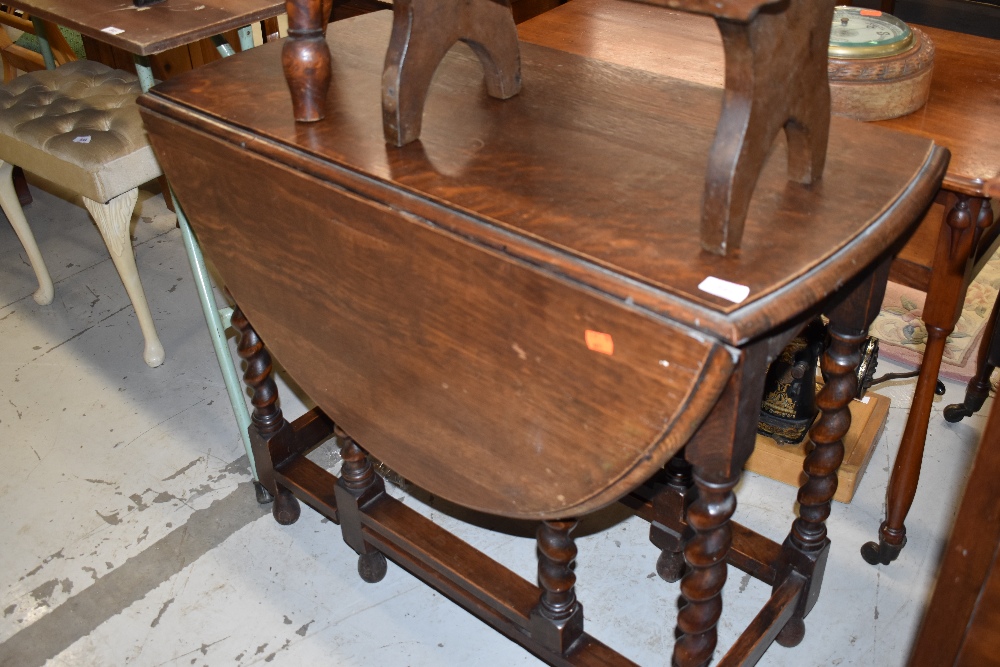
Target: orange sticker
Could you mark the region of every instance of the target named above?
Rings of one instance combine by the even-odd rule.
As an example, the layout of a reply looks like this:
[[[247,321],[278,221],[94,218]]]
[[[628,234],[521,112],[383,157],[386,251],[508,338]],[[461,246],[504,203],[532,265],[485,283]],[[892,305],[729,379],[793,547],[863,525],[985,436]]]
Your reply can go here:
[[[877,17],[882,15],[881,11],[869,9],[861,9],[859,13],[863,16]]]
[[[612,336],[606,333],[590,330],[585,330],[585,342],[588,349],[597,352],[608,355],[613,355],[614,351],[614,344]]]

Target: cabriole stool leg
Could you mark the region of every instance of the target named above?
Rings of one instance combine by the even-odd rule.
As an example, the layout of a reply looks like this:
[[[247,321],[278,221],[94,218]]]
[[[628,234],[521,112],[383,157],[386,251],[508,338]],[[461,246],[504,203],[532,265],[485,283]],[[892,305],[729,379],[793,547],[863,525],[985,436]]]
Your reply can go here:
[[[145,341],[144,360],[151,367],[159,366],[164,360],[164,350],[159,340],[143,289],[139,278],[129,232],[131,217],[138,197],[138,189],[134,188],[102,204],[83,196],[83,203],[94,219],[100,231],[114,263],[133,305]]]
[[[51,303],[54,293],[53,285],[49,274],[30,228],[24,215],[13,181],[13,173],[14,165],[6,162],[0,162],[0,205],[14,229],[28,256],[28,260],[36,276],[39,286],[32,296],[39,305],[47,305]]]

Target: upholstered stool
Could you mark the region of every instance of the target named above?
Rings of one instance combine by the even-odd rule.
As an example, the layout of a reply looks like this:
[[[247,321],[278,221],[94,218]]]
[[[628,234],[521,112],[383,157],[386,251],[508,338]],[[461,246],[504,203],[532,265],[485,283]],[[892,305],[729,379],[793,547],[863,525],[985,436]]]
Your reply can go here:
[[[129,233],[131,217],[136,202],[138,186],[161,175],[160,168],[149,145],[135,103],[141,87],[135,76],[92,61],[74,61],[55,69],[26,74],[0,87],[0,203],[23,245],[40,284],[33,298],[42,305],[52,302],[53,286],[13,188],[11,174],[14,165],[79,193],[98,226],[135,309],[145,340],[144,360],[151,366],[158,366],[165,357],[139,280]]]

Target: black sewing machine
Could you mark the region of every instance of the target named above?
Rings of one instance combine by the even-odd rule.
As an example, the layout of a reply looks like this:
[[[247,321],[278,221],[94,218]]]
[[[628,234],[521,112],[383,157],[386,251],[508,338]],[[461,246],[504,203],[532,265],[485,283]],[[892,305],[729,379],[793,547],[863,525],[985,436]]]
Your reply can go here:
[[[798,444],[803,440],[817,415],[816,396],[817,392],[816,377],[818,363],[826,344],[826,325],[818,319],[808,325],[799,336],[792,340],[782,353],[770,366],[766,377],[764,395],[759,416],[758,433],[771,437],[780,444]],[[869,336],[864,342],[861,349],[862,359],[857,371],[857,389],[856,398],[862,398],[872,383],[877,364],[878,350],[878,340]]]

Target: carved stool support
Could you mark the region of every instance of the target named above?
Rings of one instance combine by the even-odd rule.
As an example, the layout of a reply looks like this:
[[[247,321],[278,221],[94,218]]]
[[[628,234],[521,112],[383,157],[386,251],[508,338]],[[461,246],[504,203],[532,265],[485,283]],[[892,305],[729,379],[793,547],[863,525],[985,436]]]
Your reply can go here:
[[[538,554],[538,577],[542,592],[538,605],[531,612],[529,622],[532,637],[548,649],[560,655],[564,655],[572,644],[583,635],[583,608],[576,598],[574,587],[576,578],[573,569],[577,549],[570,534],[578,524],[575,520],[541,522],[537,532]]]
[[[739,478],[721,482],[710,482],[700,477],[700,469],[696,467],[693,474],[698,496],[687,510],[687,523],[694,531],[694,536],[685,544],[684,555],[689,569],[681,581],[681,592],[686,604],[680,610],[677,620],[678,639],[674,646],[673,663],[674,667],[699,667],[708,663],[711,658],[717,642],[717,625],[722,609],[721,593],[727,577],[726,558],[732,542],[732,534],[729,520],[736,509],[736,499],[733,490]]]
[[[278,524],[290,525],[299,518],[301,510],[300,505],[290,491],[275,482],[269,445],[271,440],[290,431],[290,427],[277,404],[277,388],[272,376],[272,362],[270,354],[242,311],[237,304],[232,316],[232,325],[239,333],[240,337],[237,349],[239,356],[248,363],[244,375],[244,382],[252,391],[251,401],[253,408],[249,433],[255,458],[258,463],[258,477],[261,484],[274,498],[272,513]]]
[[[484,69],[487,92],[492,98],[507,99],[518,93],[521,85],[518,39],[509,0],[397,0],[393,5],[393,26],[382,79],[382,103],[385,138],[391,145],[402,146],[419,138],[425,100],[434,73],[445,54],[458,40],[467,43],[477,55]]]
[[[654,497],[654,517],[670,517],[675,520],[669,525],[655,519],[650,522],[650,540],[661,552],[656,564],[656,571],[661,578],[670,583],[679,581],[685,570],[684,546],[693,535],[693,531],[683,520],[689,506],[695,496],[691,465],[684,457],[683,449],[668,462],[660,481],[665,482],[666,488],[662,490]]]
[[[788,178],[808,185],[819,179],[824,168],[830,119],[830,96],[827,78],[827,48],[835,0],[793,1],[782,11],[775,11],[772,6],[764,7],[749,23],[716,18],[725,49],[726,85],[723,107],[710,155],[702,211],[702,247],[720,255],[739,248],[745,219],[758,177],[777,133],[784,128],[788,143]]]
[[[376,474],[368,456],[355,441],[338,428],[336,432],[341,445],[341,453],[343,460],[342,472],[335,489],[335,496],[344,541],[359,554],[358,571],[362,579],[369,583],[375,583],[383,579],[387,571],[387,564],[383,554],[366,542],[362,534],[361,513],[365,506],[383,497],[385,492],[384,482],[380,476]]]
[[[282,48],[282,64],[286,80],[290,89],[295,120],[301,122],[313,122],[321,120],[325,114],[326,99],[331,79],[331,55],[324,36],[324,28],[329,15],[329,3],[318,0],[286,0],[285,6],[288,17],[288,38]]]

